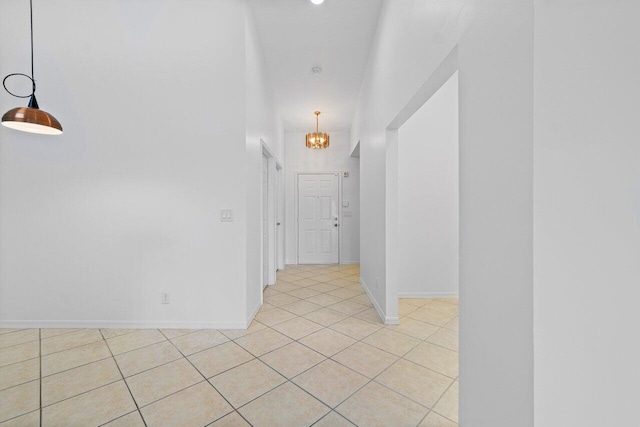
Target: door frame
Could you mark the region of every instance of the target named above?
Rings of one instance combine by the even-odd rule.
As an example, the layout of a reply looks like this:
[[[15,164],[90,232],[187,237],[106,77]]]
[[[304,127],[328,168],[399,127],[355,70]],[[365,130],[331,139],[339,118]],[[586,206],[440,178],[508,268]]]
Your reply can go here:
[[[285,196],[284,173],[284,169],[280,163],[276,158],[276,178],[275,183],[276,189],[275,194],[276,202],[275,209],[276,233],[276,252],[275,266],[276,272],[285,268],[285,241],[286,236],[285,217]]]
[[[261,203],[260,205],[261,215],[261,284],[263,291],[270,283],[270,268],[269,261],[272,241],[269,228],[270,198],[272,194],[271,187],[269,160],[270,159],[264,149],[261,154]],[[266,178],[266,196],[265,193],[265,176]],[[266,219],[265,216],[265,209],[266,211]],[[267,248],[265,252],[265,245]],[[267,259],[265,262],[265,256]]]
[[[268,214],[266,223],[268,228],[267,232],[269,241],[268,268],[268,283],[261,283],[263,289],[268,285],[274,285],[276,281],[276,256],[275,251],[276,245],[275,241],[277,232],[276,227],[276,213],[277,195],[275,190],[276,172],[276,168],[279,163],[270,149],[264,140],[260,139],[261,145],[261,154],[267,158],[268,162]],[[262,242],[262,237],[264,233],[263,227],[264,221],[262,210],[262,173],[261,175],[260,187],[261,221],[260,225],[261,235],[261,277],[263,277],[264,267],[264,242]]]
[[[308,171],[302,172],[295,172],[294,202],[295,210],[295,233],[296,255],[296,264],[299,265],[299,199],[299,177],[305,175],[337,175],[338,179],[337,183],[338,187],[338,225],[339,223],[338,232],[338,265],[341,265],[342,241],[342,234],[343,214],[342,199],[343,195],[342,188],[342,171],[320,171],[316,172]]]

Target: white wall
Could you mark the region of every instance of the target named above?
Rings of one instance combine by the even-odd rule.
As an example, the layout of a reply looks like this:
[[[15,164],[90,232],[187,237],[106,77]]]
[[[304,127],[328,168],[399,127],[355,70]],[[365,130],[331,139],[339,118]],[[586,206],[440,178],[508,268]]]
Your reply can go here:
[[[533,117],[533,2],[513,2],[508,4],[500,3],[498,12],[480,16],[459,44],[460,114],[460,352],[460,420],[462,425],[531,426],[533,422]]]
[[[456,73],[398,130],[398,296],[403,297],[441,297],[458,295],[459,231],[458,174],[458,78]]]
[[[418,2],[386,1],[354,125],[352,144],[360,141],[362,180],[362,206],[373,215],[362,218],[362,278],[387,316],[396,314],[387,294],[396,284],[386,283],[376,290],[375,277],[389,278],[384,248],[394,248],[385,215],[394,215],[385,205],[394,202],[396,194],[386,194],[395,178],[383,175],[393,172],[394,133],[385,130],[456,43],[459,72],[460,104],[460,424],[474,426],[529,426],[534,424],[533,330],[535,324],[535,423],[541,426],[636,424],[633,399],[637,395],[640,319],[637,311],[640,243],[638,188],[638,108],[640,60],[635,42],[640,35],[634,21],[640,6],[632,1],[566,3],[545,1],[487,1],[478,6],[475,2]]]
[[[246,165],[247,187],[246,191],[247,201],[247,264],[246,268],[247,274],[247,321],[251,320],[262,303],[262,274],[263,270],[262,241],[262,142],[274,156],[269,163],[270,170],[269,177],[271,186],[275,177],[275,160],[282,162],[284,158],[281,128],[277,117],[270,80],[266,69],[265,60],[256,30],[251,9],[245,4],[245,27],[246,93],[246,139],[247,161]],[[275,220],[272,216],[268,222],[270,227],[269,234],[270,246],[275,248]],[[275,249],[271,255],[275,258]],[[275,205],[270,207],[275,212]]]
[[[0,129],[0,321],[4,325],[152,325],[240,327],[246,323],[246,176],[244,6],[236,1],[97,1],[65,0],[37,3],[35,11],[35,52],[40,106],[55,115],[66,129],[61,137],[50,138]],[[28,2],[2,2],[0,21],[0,74],[28,71]],[[25,102],[1,95],[0,110],[5,111]],[[219,219],[221,208],[233,208],[236,221],[222,224]],[[160,292],[171,292],[170,305],[160,305]]]
[[[570,2],[536,2],[535,13],[535,209],[535,285],[534,289],[535,349],[535,424],[542,426],[571,426],[638,425],[637,402],[640,379],[640,310],[640,155],[640,105],[640,52],[638,48],[640,3],[632,1],[584,1],[578,7]]]
[[[459,44],[460,114],[460,271],[461,321],[460,392],[461,399],[460,424],[472,426],[529,426],[533,424],[532,250],[532,171],[533,1],[512,2],[506,0],[441,2],[421,2],[399,0],[385,2],[361,94],[352,134],[352,147],[359,139],[362,178],[361,201],[363,212],[361,230],[361,278],[388,322],[397,317],[397,298],[393,298],[398,284],[387,281],[394,276],[387,269],[386,250],[393,249],[394,241],[387,241],[387,204],[398,196],[384,191],[393,187],[387,164],[393,165],[393,149],[386,149],[394,144],[394,133],[386,130],[455,46]]]
[[[285,134],[285,157],[286,167],[285,171],[286,227],[286,264],[297,264],[296,225],[296,219],[294,199],[296,186],[296,172],[320,172],[349,171],[349,178],[342,178],[342,192],[344,201],[349,201],[349,207],[341,210],[341,221],[342,243],[340,257],[340,263],[359,263],[360,199],[360,181],[359,158],[350,157],[350,136],[348,132],[329,132],[331,139],[330,147],[322,150],[313,150],[305,147],[305,133],[293,132]],[[351,212],[352,217],[344,217],[345,210]]]

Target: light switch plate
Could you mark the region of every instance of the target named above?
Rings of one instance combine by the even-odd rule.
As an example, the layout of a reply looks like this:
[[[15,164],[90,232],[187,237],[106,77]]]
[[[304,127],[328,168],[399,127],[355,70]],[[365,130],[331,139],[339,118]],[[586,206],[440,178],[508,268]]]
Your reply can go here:
[[[221,222],[232,222],[233,220],[233,210],[231,209],[224,209],[222,210],[221,211]]]
[[[347,208],[345,207],[349,207],[349,201],[344,201],[343,199],[342,206],[342,207]]]

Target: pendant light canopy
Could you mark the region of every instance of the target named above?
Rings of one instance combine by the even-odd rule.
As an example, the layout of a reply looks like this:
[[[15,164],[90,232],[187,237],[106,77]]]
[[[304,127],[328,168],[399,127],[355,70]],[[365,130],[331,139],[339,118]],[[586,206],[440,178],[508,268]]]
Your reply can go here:
[[[40,110],[35,96],[36,86],[33,69],[33,13],[32,0],[30,0],[31,43],[31,76],[20,73],[15,73],[7,75],[3,80],[3,85],[6,91],[11,95],[18,98],[31,98],[27,107],[18,107],[10,110],[3,115],[1,123],[6,127],[21,131],[40,134],[55,135],[62,134],[62,127],[59,121],[50,114],[42,110]],[[31,80],[32,84],[32,91],[30,95],[21,96],[13,93],[6,87],[6,80],[13,76],[22,76]]]
[[[328,133],[319,133],[319,119],[320,111],[315,111],[314,113],[316,116],[316,132],[308,133],[306,136],[306,147],[314,149],[321,149],[328,148],[330,140]]]

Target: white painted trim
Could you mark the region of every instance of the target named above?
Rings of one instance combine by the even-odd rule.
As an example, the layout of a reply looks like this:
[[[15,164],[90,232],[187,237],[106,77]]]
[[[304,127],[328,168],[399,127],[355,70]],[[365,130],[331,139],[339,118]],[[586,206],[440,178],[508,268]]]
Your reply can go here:
[[[398,205],[398,130],[387,130],[385,136],[385,214],[385,280],[383,285],[386,314],[392,313],[395,316],[399,316],[398,298],[399,280],[398,281],[399,273],[398,230],[399,226]]]
[[[360,276],[359,280],[364,289],[372,303],[378,314],[383,323],[389,325],[395,325],[399,324],[399,317],[387,317],[382,309],[379,305],[371,292],[364,281]]]
[[[5,320],[0,322],[0,328],[119,328],[142,329],[246,329],[248,325],[244,322],[207,322],[175,321],[111,321],[89,320],[84,321],[70,320]]]
[[[357,158],[359,159],[360,155],[360,140],[358,140],[358,141],[353,148],[350,153],[350,157]]]
[[[338,232],[338,265],[341,264],[342,250],[343,209],[342,205],[343,191],[342,187],[343,185],[342,171],[327,171],[317,172],[305,171],[303,172],[295,172],[294,204],[295,212],[295,232],[296,256],[295,265],[299,265],[299,185],[299,177],[302,175],[332,175],[337,174],[338,178],[338,210],[339,224],[340,224]],[[288,261],[287,264],[291,264]]]
[[[449,79],[458,69],[458,49],[457,44],[433,73],[427,79],[405,106],[400,110],[396,116],[386,128],[385,151],[385,272],[384,295],[387,311],[392,305],[396,311],[399,295],[398,288],[398,196],[398,129],[434,95]],[[396,323],[400,320],[394,316]]]
[[[276,224],[278,196],[276,193],[276,183],[277,175],[276,171],[277,167],[280,163],[264,139],[260,138],[262,155],[267,158],[268,189],[267,193],[268,203],[267,228],[269,252],[268,257],[268,279],[266,284],[262,283],[262,290],[268,285],[274,284],[276,280],[277,264],[276,244],[277,234],[277,228]],[[261,270],[260,274],[263,278],[264,260],[264,243],[262,243],[261,252]],[[261,236],[265,235],[262,227],[264,223],[264,218],[262,218],[262,209],[261,210]],[[263,200],[262,187],[262,176],[261,179],[261,193],[260,206],[262,207]]]
[[[441,292],[398,292],[398,298],[459,298],[459,293],[457,292],[451,293]]]
[[[285,219],[286,213],[286,197],[285,193],[286,189],[284,170],[281,164],[276,159],[276,190],[275,194],[276,200],[275,212],[276,230],[276,240],[277,244],[276,257],[276,272],[285,268],[286,246],[286,223]],[[276,222],[281,222],[279,227]]]
[[[252,313],[250,313],[247,319],[246,324],[243,329],[248,329],[258,312],[262,306],[262,303],[259,303]]]
[[[261,145],[263,153],[269,158],[275,158],[275,156],[271,149],[270,149],[268,145],[263,138],[260,138]]]
[[[357,265],[361,263],[358,261],[342,261],[341,263],[340,261],[340,265]]]
[[[397,130],[425,104],[449,79],[458,69],[458,45],[456,45],[444,59],[438,67],[428,78],[403,108],[399,112],[386,129],[389,130]]]

